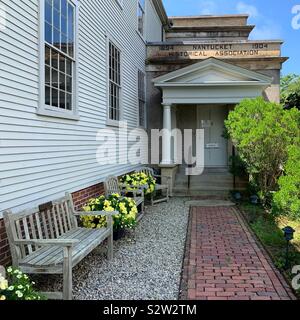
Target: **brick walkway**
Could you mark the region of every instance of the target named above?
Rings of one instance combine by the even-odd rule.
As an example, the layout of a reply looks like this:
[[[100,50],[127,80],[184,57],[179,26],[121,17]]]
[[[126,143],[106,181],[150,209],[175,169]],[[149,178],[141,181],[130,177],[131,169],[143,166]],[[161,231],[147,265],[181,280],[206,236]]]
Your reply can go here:
[[[265,251],[256,240],[235,208],[211,207],[196,207],[191,209],[190,224],[187,241],[186,252],[181,288],[182,292],[181,299],[204,300],[288,300],[295,299],[289,287],[279,272],[274,267]]]

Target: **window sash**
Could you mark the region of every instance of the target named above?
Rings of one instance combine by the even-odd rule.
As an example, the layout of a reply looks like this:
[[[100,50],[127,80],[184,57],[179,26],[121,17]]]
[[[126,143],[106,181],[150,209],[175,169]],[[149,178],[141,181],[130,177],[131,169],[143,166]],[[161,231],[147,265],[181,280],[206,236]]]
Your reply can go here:
[[[119,121],[121,117],[120,113],[121,97],[121,51],[109,40],[109,69],[109,119],[112,120]]]
[[[43,22],[45,26],[44,39],[44,73],[45,79],[44,90],[44,105],[54,110],[67,111],[69,112],[74,110],[75,100],[75,87],[74,83],[75,75],[75,40],[76,36],[75,31],[76,6],[69,0],[43,0],[45,9],[44,12],[44,20]],[[59,32],[59,43],[55,44],[55,32]],[[64,48],[62,44],[64,40],[66,40]],[[47,26],[50,27],[47,31]]]

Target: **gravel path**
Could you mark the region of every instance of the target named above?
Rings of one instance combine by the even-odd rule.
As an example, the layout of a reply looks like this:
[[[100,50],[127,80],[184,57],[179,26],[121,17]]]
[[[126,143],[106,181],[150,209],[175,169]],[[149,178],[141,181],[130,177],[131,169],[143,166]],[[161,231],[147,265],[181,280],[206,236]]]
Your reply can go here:
[[[83,300],[156,300],[178,299],[178,298],[187,227],[189,208],[185,203],[187,199],[183,198],[172,198],[169,203],[162,203],[146,209],[146,213],[134,232],[130,232],[124,239],[115,242],[115,258],[109,262],[103,249],[96,250],[79,264],[73,271],[73,287],[74,299]],[[47,276],[47,284],[42,286],[44,290],[61,290],[61,278],[56,276]]]

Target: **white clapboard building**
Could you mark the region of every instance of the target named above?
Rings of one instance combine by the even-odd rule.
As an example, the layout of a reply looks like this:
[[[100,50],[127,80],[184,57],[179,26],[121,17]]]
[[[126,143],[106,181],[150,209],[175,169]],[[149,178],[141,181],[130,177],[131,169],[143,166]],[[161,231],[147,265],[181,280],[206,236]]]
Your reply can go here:
[[[128,154],[126,135],[121,135],[117,141],[113,140],[113,133],[124,128],[124,122],[131,129],[139,128],[152,129],[194,129],[201,128],[205,131],[204,162],[208,170],[203,176],[203,182],[197,176],[190,184],[196,191],[223,192],[231,189],[231,178],[228,173],[229,159],[232,153],[232,144],[223,138],[224,122],[229,111],[244,98],[262,96],[272,101],[278,101],[281,64],[287,59],[281,56],[281,40],[256,41],[249,40],[249,35],[255,26],[247,24],[248,15],[176,17],[167,17],[162,0],[0,0],[0,264],[7,264],[10,258],[1,211],[8,210],[16,211],[40,205],[70,192],[73,196],[76,207],[81,207],[90,198],[103,193],[103,181],[110,175],[118,176],[135,170],[140,164],[132,164],[126,161]],[[178,161],[181,150],[176,143],[171,144],[164,135],[160,163],[163,174],[171,176],[175,194],[186,194],[187,182],[184,173],[185,168]],[[106,156],[98,150],[105,135],[113,150],[118,143],[117,151],[122,163],[114,163],[114,151],[107,150],[108,160],[103,166],[96,159]],[[210,184],[210,173],[214,173],[214,184]],[[147,152],[148,144],[144,140],[142,147]]]

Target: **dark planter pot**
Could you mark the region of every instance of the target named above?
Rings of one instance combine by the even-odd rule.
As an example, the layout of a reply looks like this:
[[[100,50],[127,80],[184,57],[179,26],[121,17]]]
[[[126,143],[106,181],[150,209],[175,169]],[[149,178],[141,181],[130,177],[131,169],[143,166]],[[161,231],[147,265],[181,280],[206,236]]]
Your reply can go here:
[[[114,230],[113,234],[113,238],[115,241],[119,240],[125,236],[125,229],[116,229],[118,230]]]

